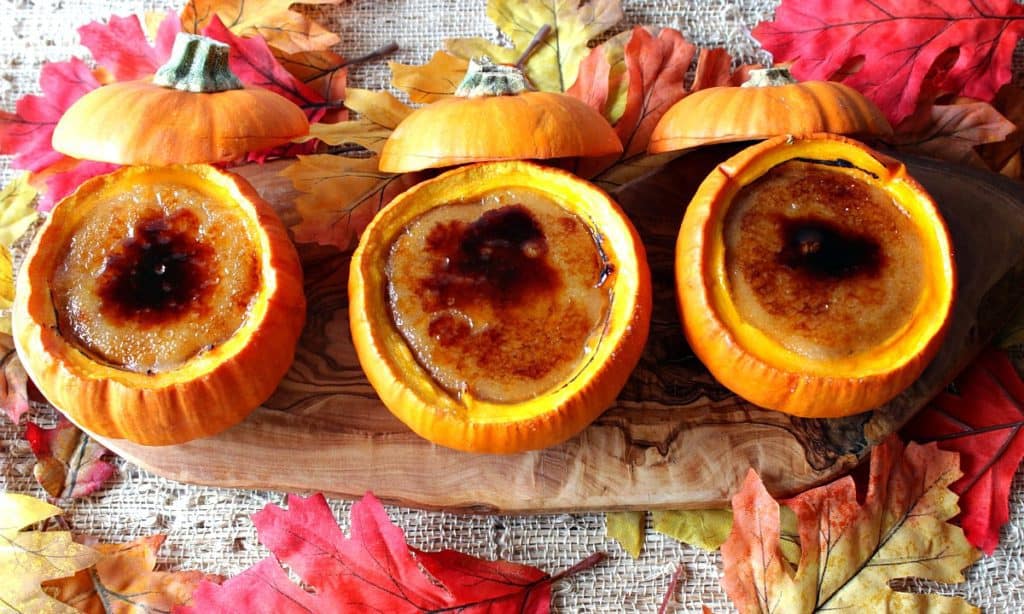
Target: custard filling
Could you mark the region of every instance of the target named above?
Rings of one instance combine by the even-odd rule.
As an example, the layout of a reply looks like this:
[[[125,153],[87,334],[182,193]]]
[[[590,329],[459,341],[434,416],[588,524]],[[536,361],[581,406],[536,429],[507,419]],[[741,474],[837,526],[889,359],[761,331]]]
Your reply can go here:
[[[738,192],[724,221],[726,273],[738,315],[789,350],[816,359],[840,358],[875,348],[904,327],[924,291],[924,241],[907,213],[882,189],[851,174],[827,168],[824,164],[794,160],[781,164]]]
[[[107,194],[71,234],[50,282],[60,333],[83,351],[117,367],[136,372],[154,373],[174,369],[200,353],[229,339],[242,325],[260,285],[260,269],[255,242],[237,209],[191,187],[141,184],[126,191]]]
[[[599,341],[611,305],[609,267],[590,228],[580,219],[537,191],[516,189],[490,193],[472,202],[454,202],[437,206],[413,220],[391,246],[386,264],[388,303],[393,321],[418,360],[439,385],[458,397],[467,393],[476,398],[499,403],[516,403],[531,399],[573,378]]]

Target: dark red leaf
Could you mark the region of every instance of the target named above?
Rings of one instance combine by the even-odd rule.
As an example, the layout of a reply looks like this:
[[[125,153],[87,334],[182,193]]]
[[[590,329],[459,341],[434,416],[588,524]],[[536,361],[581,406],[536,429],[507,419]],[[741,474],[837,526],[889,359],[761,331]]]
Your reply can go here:
[[[1024,456],[1024,383],[1006,354],[995,350],[987,350],[957,381],[958,393],[944,393],[939,396],[904,428],[904,436],[919,442],[938,442],[939,448],[959,452],[963,477],[952,485],[951,489],[961,495],[960,523],[971,543],[990,554],[998,544],[1000,527],[1009,519],[1009,495],[1013,477]]]
[[[127,17],[111,16],[108,23],[92,22],[78,29],[81,43],[88,48],[97,63],[110,71],[117,81],[136,80],[153,74],[169,58],[175,36],[180,30],[180,20],[173,12],[169,12],[159,26],[156,40],[154,46],[150,46],[139,20],[135,15]]]
[[[486,561],[452,550],[433,553],[416,550],[417,559],[429,573],[449,590],[457,603],[471,604],[487,600],[487,612],[495,614],[502,612],[513,614],[521,612],[539,612],[547,610],[551,599],[551,586],[547,574],[536,568],[500,561]]]
[[[1011,59],[1017,42],[1024,32],[1024,7],[1012,0],[876,0],[869,2],[854,0],[783,0],[776,13],[774,21],[759,24],[752,33],[778,61],[794,61],[791,71],[800,80],[828,79],[842,76],[857,65],[857,70],[842,80],[873,100],[896,126],[926,99],[945,91],[991,102],[1000,86],[1011,81]],[[954,55],[955,59],[948,68],[935,66]]]
[[[43,428],[32,422],[27,423],[25,437],[38,461],[32,470],[38,482],[54,498],[76,498],[89,495],[103,485],[114,474],[114,466],[102,459],[108,451],[62,416],[54,428]]]

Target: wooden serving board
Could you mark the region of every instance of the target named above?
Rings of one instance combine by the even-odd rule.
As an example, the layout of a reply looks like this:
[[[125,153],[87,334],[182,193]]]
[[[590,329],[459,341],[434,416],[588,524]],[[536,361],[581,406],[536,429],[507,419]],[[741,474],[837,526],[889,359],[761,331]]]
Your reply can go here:
[[[615,405],[580,435],[557,447],[514,455],[476,455],[434,446],[412,433],[382,406],[362,373],[349,338],[346,287],[348,258],[324,247],[302,246],[309,313],[295,364],[271,399],[241,424],[216,437],[169,447],[146,447],[119,440],[104,442],[115,452],[156,473],[180,481],[222,486],[322,492],[335,496],[356,497],[370,490],[386,501],[417,507],[479,512],[537,512],[705,507],[726,503],[750,467],[756,468],[772,492],[782,496],[828,480],[853,466],[879,441],[898,428],[961,370],[1006,319],[1024,293],[1024,188],[1000,177],[920,159],[907,160],[911,171],[934,195],[948,221],[953,236],[960,281],[953,324],[941,352],[914,386],[879,410],[843,419],[800,419],[751,406],[717,384],[688,350],[677,317],[673,281],[673,247],[685,204],[703,176],[729,151],[721,148],[678,158],[656,173],[621,189],[617,195],[645,239],[655,283],[655,305],[650,338],[643,359]],[[270,201],[281,203],[283,219],[294,222],[289,184],[270,168],[245,171]]]

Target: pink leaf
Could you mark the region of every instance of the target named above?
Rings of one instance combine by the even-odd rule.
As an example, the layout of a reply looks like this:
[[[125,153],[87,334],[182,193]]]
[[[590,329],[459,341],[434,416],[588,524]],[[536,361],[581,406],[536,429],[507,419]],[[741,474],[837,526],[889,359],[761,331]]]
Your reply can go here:
[[[143,78],[153,74],[169,58],[175,35],[180,29],[180,20],[173,12],[169,12],[160,25],[155,46],[150,46],[139,20],[135,15],[127,17],[111,16],[108,23],[92,22],[78,29],[82,44],[89,49],[97,63],[110,71],[118,81],[134,80]]]

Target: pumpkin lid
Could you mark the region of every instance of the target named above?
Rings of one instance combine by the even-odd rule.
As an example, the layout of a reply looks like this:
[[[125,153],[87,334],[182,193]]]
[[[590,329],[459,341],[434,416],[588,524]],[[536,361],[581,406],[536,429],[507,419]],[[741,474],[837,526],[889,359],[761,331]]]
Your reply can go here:
[[[724,162],[704,180],[685,212],[676,247],[676,278],[682,322],[691,347],[717,379],[739,395],[760,406],[808,417],[840,417],[880,406],[912,383],[938,351],[951,317],[956,277],[950,237],[935,203],[903,165],[843,136],[820,134],[797,138],[780,136],[745,149]]]
[[[648,148],[649,153],[662,153],[718,143],[765,139],[780,135],[798,136],[819,133],[870,136],[892,134],[892,129],[887,119],[873,102],[852,88],[841,83],[828,81],[797,82],[784,67],[752,70],[749,79],[741,87],[723,86],[699,90],[679,100],[662,116],[652,133]]]
[[[637,363],[646,341],[651,309],[651,282],[643,247],[629,220],[606,193],[567,172],[517,160],[463,166],[421,183],[396,198],[378,214],[364,232],[352,259],[349,281],[349,314],[354,346],[365,374],[387,408],[419,435],[447,447],[475,452],[508,453],[551,446],[576,434],[611,405]]]
[[[383,171],[397,173],[486,161],[609,155],[622,152],[622,145],[612,126],[596,111],[578,99],[562,93],[533,91],[521,70],[515,66],[496,65],[486,58],[471,61],[469,69],[455,96],[418,108],[401,122],[387,140],[380,155],[379,168]]]
[[[308,119],[299,107],[279,94],[264,89],[244,86],[228,67],[229,46],[212,39],[187,33],[178,33],[170,59],[151,79],[112,83],[89,92],[73,104],[61,117],[54,131],[52,141],[54,149],[71,157],[122,164],[147,164],[156,165],[227,162],[240,159],[248,153],[276,147],[308,133]]]

